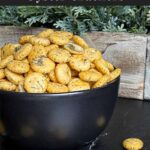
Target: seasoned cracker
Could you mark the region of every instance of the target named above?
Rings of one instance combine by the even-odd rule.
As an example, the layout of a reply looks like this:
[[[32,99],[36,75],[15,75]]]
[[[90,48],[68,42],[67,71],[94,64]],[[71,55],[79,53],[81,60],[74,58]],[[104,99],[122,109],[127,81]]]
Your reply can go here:
[[[109,62],[105,60],[105,64],[109,70],[110,72],[114,71],[114,66]]]
[[[16,89],[16,85],[8,81],[2,80],[0,82],[0,90],[7,91],[15,91]]]
[[[42,38],[34,36],[32,38],[31,36],[30,43],[33,45],[39,45],[46,46],[50,45],[50,41],[46,38]]]
[[[63,49],[58,48],[60,49],[55,49],[51,50],[48,54],[48,57],[52,60],[57,63],[65,63],[69,62],[71,55],[69,52]]]
[[[84,48],[88,48],[89,47],[87,43],[86,44],[85,40],[80,37],[81,36],[74,35],[72,39],[74,42]]]
[[[74,43],[70,42],[68,44],[64,45],[64,48],[72,54],[83,54],[85,52],[83,48],[80,46]]]
[[[95,82],[99,80],[102,76],[102,74],[97,71],[95,71],[91,69],[91,70],[80,72],[79,75],[80,79],[82,79],[84,81],[91,82]]]
[[[56,67],[55,71],[56,77],[58,82],[62,84],[66,84],[65,85],[69,83],[71,79],[71,71],[68,65],[66,64],[58,64]]]
[[[17,74],[13,72],[12,72],[6,68],[5,71],[6,78],[11,82],[15,84],[16,85],[20,84],[19,83],[24,81],[24,79],[23,75]]]
[[[106,75],[110,74],[110,71],[109,70],[102,61],[103,60],[95,60],[94,63],[98,71],[105,75],[106,73]]]
[[[43,74],[39,73],[34,73],[36,72],[29,74],[25,79],[24,86],[25,90],[29,93],[42,93],[46,92],[47,86],[47,82],[46,78]]]
[[[2,48],[1,51],[1,58],[4,59],[11,55],[12,55],[22,46],[19,44],[6,43]]]
[[[37,36],[41,38],[47,38],[55,31],[51,29],[47,29],[43,31],[40,32],[40,34],[39,32]]]
[[[79,55],[73,55],[70,59],[69,64],[71,68],[79,72],[82,71],[86,71],[90,69],[90,65],[91,65],[89,60],[85,58],[83,57],[85,56]]]
[[[110,74],[110,80],[108,81],[113,81],[114,80],[121,75],[121,69],[118,68],[116,69],[112,72]]]
[[[0,80],[5,78],[5,74],[4,69],[0,69]]]
[[[49,58],[43,57],[39,57],[34,59],[33,59],[31,63],[31,67],[33,70],[33,71],[41,73],[46,73],[44,74],[49,73],[51,73],[49,72],[55,69],[55,63],[51,60]]]
[[[56,83],[57,82],[58,82],[56,77],[55,72],[53,69],[51,72],[50,70],[49,77],[51,81]]]
[[[48,54],[51,50],[58,49],[59,49],[59,46],[55,44],[52,44],[46,47],[45,48],[45,49],[47,53]]]
[[[92,62],[95,60],[103,58],[102,57],[102,56],[101,52],[93,48],[88,48],[86,49],[85,50],[84,57],[88,59]]]
[[[40,57],[47,57],[47,52],[44,46],[40,45],[35,45],[34,47],[33,45],[33,50],[31,52],[28,57],[28,61],[31,62],[32,62],[32,60],[37,58]]]
[[[73,33],[65,31],[55,31],[55,33],[61,36],[63,36],[69,39],[69,40],[72,39],[73,35]]]
[[[142,149],[144,145],[143,141],[137,138],[129,138],[123,141],[123,147],[128,150],[138,150]]]
[[[49,82],[47,88],[47,92],[50,93],[63,93],[68,92],[68,87],[62,84],[58,83]]]
[[[25,63],[21,61],[15,60],[11,61],[7,66],[7,68],[11,71],[15,73],[21,74],[26,73],[29,71],[30,67],[28,63]]]
[[[26,58],[30,53],[32,50],[32,45],[28,43],[29,44],[26,44],[19,49],[15,54],[14,56],[16,60],[22,60]]]
[[[51,43],[62,46],[63,45],[67,44],[69,42],[69,38],[66,36],[56,32],[52,33],[49,37],[49,41],[50,39]]]
[[[110,76],[109,75],[105,75],[101,77],[93,86],[93,88],[97,88],[101,87],[105,85],[109,82],[110,78]]]
[[[13,55],[11,55],[9,56],[4,59],[0,61],[0,69],[2,69],[6,67],[8,63],[9,64],[12,60],[13,61],[14,58]]]
[[[30,43],[31,38],[35,35],[25,35],[19,38],[19,43],[23,45],[23,44]]]
[[[68,85],[69,91],[72,92],[76,91],[89,90],[90,88],[90,84],[88,82],[82,81],[82,80],[78,78],[73,78],[75,79],[72,79]]]

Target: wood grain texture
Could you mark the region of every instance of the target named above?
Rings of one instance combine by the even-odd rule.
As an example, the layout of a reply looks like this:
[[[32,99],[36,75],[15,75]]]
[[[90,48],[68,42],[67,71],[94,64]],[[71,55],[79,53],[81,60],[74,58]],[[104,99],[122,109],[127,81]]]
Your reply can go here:
[[[40,28],[29,28],[23,27],[7,26],[0,26],[0,46],[4,45],[4,43],[12,42],[13,43],[17,43],[20,36],[25,35],[31,34],[35,34],[44,29]]]
[[[137,35],[126,33],[106,33],[97,32],[93,33],[89,33],[89,37],[90,37],[97,47],[97,49],[101,50],[104,54],[103,55],[105,59],[109,61],[117,67],[121,68],[122,70],[121,82],[120,86],[119,95],[120,97],[133,98],[143,100],[144,94],[144,83],[145,67],[146,49],[147,41],[147,37],[143,35]]]
[[[146,64],[146,68],[145,81],[145,88],[144,95],[144,99],[149,100],[150,100],[150,37],[148,37],[147,50]]]
[[[6,43],[10,42],[14,43],[18,42],[18,39],[21,35],[26,34],[31,34],[31,29],[14,27],[0,26],[0,34],[1,32],[0,37],[0,46],[4,45],[4,43]]]
[[[120,67],[122,70],[121,83],[120,85],[119,96],[122,97],[140,99],[142,100],[144,96],[144,85],[145,67],[146,49],[147,41],[147,37],[143,35],[137,35],[125,33],[118,33],[98,32],[91,32],[93,33],[88,33],[84,35],[83,36],[90,46],[94,47],[100,50],[104,53],[104,58],[113,63],[116,67]],[[35,34],[44,29],[40,28],[26,28],[18,27],[0,26],[0,45],[1,47],[4,43],[11,42],[15,43],[18,42],[18,38],[22,35],[29,34]],[[145,81],[146,87],[148,89],[145,95],[145,98],[150,98],[150,71],[148,71],[147,70],[146,83]],[[150,70],[150,53],[147,59],[147,66]],[[150,47],[149,49],[149,54],[150,52]]]

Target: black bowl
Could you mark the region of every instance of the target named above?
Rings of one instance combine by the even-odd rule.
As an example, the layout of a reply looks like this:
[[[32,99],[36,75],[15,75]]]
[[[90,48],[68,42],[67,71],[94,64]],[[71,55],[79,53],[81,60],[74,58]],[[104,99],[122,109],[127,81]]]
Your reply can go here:
[[[21,145],[29,148],[44,149],[72,149],[76,147],[81,146],[93,140],[103,131],[107,124],[112,114],[118,94],[118,90],[120,78],[119,76],[118,78],[104,87],[91,90],[77,92],[58,94],[34,94],[20,93],[8,92],[0,91],[0,111],[1,119],[5,129],[5,136]]]

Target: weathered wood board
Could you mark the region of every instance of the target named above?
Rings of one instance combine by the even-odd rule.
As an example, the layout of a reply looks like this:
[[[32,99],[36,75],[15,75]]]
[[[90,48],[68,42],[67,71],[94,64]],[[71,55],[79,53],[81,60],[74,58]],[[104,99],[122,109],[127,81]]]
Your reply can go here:
[[[148,37],[147,49],[146,64],[146,70],[145,74],[146,72],[145,77],[145,88],[144,95],[144,99],[149,100],[150,100],[150,37]]]
[[[144,82],[145,76],[144,78],[145,72],[145,63],[146,53],[147,37],[142,35],[137,35],[125,33],[106,33],[96,32],[94,33],[89,33],[89,36],[95,44],[97,48],[104,52],[104,58],[112,63],[117,67],[120,67],[122,70],[121,83],[120,85],[119,96],[129,98],[141,99],[142,100],[144,96]]]
[[[121,68],[123,72],[121,77],[121,81],[119,95],[121,97],[140,99],[142,100],[144,96],[144,85],[145,67],[146,49],[147,41],[147,37],[143,35],[137,35],[125,33],[119,33],[97,32],[93,32],[91,33],[87,33],[84,37],[89,43],[92,46],[100,50],[104,53],[104,57],[111,62],[117,67]],[[15,27],[1,26],[0,29],[0,46],[7,42],[18,42],[18,39],[21,35],[28,34],[36,33],[42,30],[41,28],[27,28]],[[147,87],[150,86],[150,85],[147,85]]]
[[[18,27],[4,26],[0,26],[0,45],[1,47],[4,43],[11,42],[15,43],[18,42],[19,37],[22,35],[30,34],[34,33],[35,34],[43,29],[41,28],[28,28]]]

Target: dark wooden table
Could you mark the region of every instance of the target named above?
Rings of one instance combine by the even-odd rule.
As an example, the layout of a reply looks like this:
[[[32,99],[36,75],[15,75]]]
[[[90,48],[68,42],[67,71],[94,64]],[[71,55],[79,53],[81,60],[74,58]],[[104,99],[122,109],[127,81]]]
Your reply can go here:
[[[111,120],[109,124],[105,130],[101,135],[94,149],[92,150],[121,150],[123,149],[121,144],[123,140],[129,137],[136,137],[141,138],[144,142],[144,149],[142,150],[150,150],[150,102],[135,100],[123,99],[119,98],[113,115]],[[0,150],[12,150],[15,148],[11,145],[6,143],[4,146],[2,138],[1,139]],[[79,150],[89,150],[89,146],[81,149]]]
[[[144,146],[143,150],[150,150],[150,102],[144,101],[124,99],[118,99],[114,113],[111,120],[109,124],[105,130],[102,134],[95,149],[96,150],[121,150],[123,149],[121,144],[123,140],[129,137],[137,137],[143,140],[144,142]],[[89,148],[85,148],[84,150],[88,149]]]

